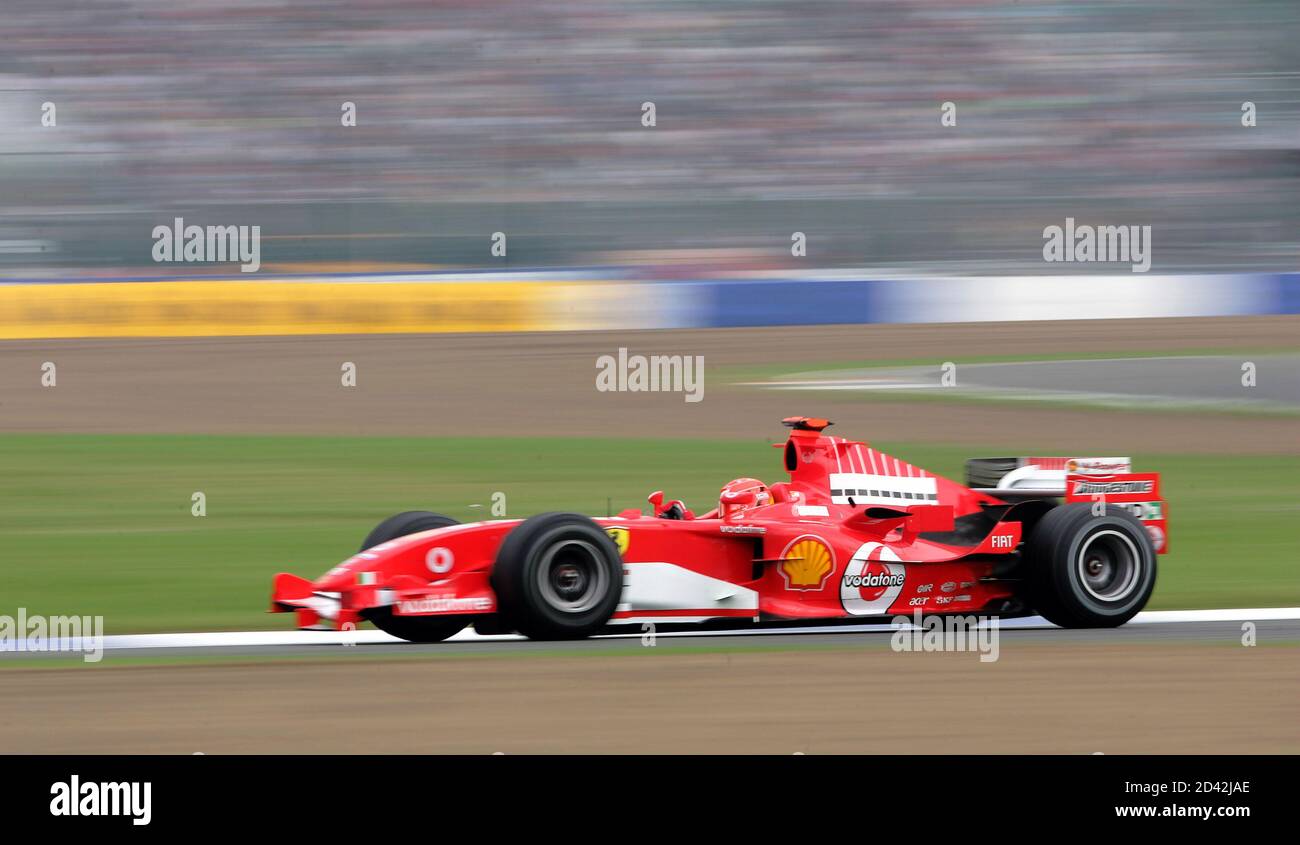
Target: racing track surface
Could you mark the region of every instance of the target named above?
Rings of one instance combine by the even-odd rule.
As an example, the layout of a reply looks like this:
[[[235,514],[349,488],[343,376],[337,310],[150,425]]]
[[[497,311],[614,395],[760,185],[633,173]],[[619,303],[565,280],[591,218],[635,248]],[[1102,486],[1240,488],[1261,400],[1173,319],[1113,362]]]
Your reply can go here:
[[[1240,622],[1190,622],[1126,627],[1118,630],[1065,630],[1044,624],[1041,628],[1019,627],[1009,620],[1000,629],[1002,648],[1012,648],[1019,644],[1087,643],[1091,644],[1198,643],[1240,645],[1242,631]],[[656,647],[670,650],[731,649],[789,650],[824,647],[887,647],[894,630],[887,624],[838,628],[826,627],[789,632],[775,629],[676,636],[677,631],[656,633]],[[572,652],[627,652],[644,649],[641,633],[606,636],[581,641],[537,642],[520,638],[468,640],[431,644],[396,642],[360,642],[353,648],[366,655],[445,654],[512,654]],[[269,656],[321,657],[347,646],[324,644],[289,645],[114,649],[112,656],[137,656],[160,657],[213,655],[254,657]],[[1258,635],[1266,641],[1300,643],[1300,620],[1272,620],[1257,622]]]
[[[461,655],[584,652],[628,652],[646,648],[641,628],[574,641],[530,641],[516,634],[480,635],[468,628],[445,643],[410,644],[373,629],[348,632],[283,630],[279,631],[117,635],[105,637],[104,650],[110,658],[162,658],[170,660],[205,657],[286,657],[327,658],[334,656],[441,654]],[[1251,621],[1264,641],[1300,643],[1300,608],[1258,608],[1246,609],[1144,612],[1119,629],[1064,630],[1036,616],[998,620],[999,633],[1014,643],[1117,643],[1188,642],[1240,645],[1243,623]],[[793,649],[823,647],[882,647],[895,630],[887,619],[841,624],[792,624],[705,630],[691,625],[655,630],[655,648],[686,650],[717,649]],[[0,660],[18,661],[51,656],[40,652],[15,652],[8,641],[0,651]],[[69,651],[82,647],[75,641],[62,644]]]
[[[1250,355],[1256,370],[1256,382],[1248,386],[1242,384],[1243,356],[1187,356],[960,364],[956,386],[943,389],[939,366],[837,372],[833,374],[769,383],[774,389],[860,391],[941,389],[964,395],[1007,400],[1038,398],[1122,407],[1158,409],[1163,406],[1196,406],[1243,410],[1300,410],[1300,356],[1296,355]]]
[[[1296,619],[1258,622],[1256,647],[1243,648],[1237,620],[1135,624],[1113,631],[1008,630],[1000,637],[998,661],[982,663],[974,652],[906,653],[891,651],[887,630],[657,638],[654,648],[641,646],[639,637],[556,644],[493,640],[428,646],[390,645],[268,647],[255,650],[267,660],[251,661],[236,648],[223,659],[177,664],[69,664],[69,668],[25,668],[19,659],[0,670],[7,692],[0,700],[0,748],[7,752],[80,753],[811,753],[1296,753],[1300,748],[1295,702],[1300,696]]]

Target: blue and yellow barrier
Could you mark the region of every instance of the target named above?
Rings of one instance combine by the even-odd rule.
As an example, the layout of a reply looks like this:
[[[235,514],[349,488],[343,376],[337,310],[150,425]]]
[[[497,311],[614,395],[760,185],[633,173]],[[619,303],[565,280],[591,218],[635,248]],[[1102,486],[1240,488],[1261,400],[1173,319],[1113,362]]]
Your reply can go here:
[[[457,277],[393,275],[246,280],[0,284],[0,339],[566,331],[875,323],[959,322],[1248,315],[1300,313],[1300,274],[1029,276],[881,279],[798,279],[657,281],[486,276],[482,281]]]

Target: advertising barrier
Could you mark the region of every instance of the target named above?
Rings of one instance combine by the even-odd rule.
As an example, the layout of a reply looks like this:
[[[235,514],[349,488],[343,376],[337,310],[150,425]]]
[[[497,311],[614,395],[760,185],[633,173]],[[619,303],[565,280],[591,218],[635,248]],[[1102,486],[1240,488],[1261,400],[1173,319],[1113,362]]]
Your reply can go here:
[[[0,339],[406,333],[517,332],[878,323],[921,323],[1300,314],[1300,274],[967,277],[888,279],[775,279],[676,281],[527,279],[495,274],[477,280],[389,275],[251,280],[203,280],[0,284]]]

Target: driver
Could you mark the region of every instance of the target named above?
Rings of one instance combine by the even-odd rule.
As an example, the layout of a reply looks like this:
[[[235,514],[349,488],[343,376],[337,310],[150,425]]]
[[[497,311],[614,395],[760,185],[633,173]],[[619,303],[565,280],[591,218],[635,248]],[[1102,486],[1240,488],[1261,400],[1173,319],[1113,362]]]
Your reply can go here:
[[[771,504],[772,498],[768,487],[758,479],[745,477],[736,479],[723,486],[719,498],[719,516],[724,519],[737,516],[753,508]]]

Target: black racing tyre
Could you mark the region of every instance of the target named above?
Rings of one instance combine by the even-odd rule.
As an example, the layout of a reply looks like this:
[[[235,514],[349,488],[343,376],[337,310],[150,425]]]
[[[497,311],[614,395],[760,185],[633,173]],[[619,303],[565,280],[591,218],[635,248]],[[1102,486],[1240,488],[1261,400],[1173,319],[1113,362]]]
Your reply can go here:
[[[491,578],[504,622],[531,639],[572,639],[586,637],[600,630],[611,617],[619,601],[623,584],[623,564],[616,544],[599,525],[583,515],[568,513],[543,513],[527,519],[507,535],[498,552]]]
[[[444,616],[396,616],[390,606],[367,610],[363,617],[382,631],[396,637],[416,643],[428,643],[439,642],[457,633],[469,623],[471,617],[462,615]],[[420,532],[459,524],[458,520],[438,513],[419,511],[408,511],[393,516],[383,521],[368,534],[361,546],[362,551],[400,537]]]
[[[397,514],[383,521],[368,534],[360,547],[360,551],[364,551],[375,546],[396,538],[420,532],[459,524],[458,520],[447,516],[431,512],[419,511],[410,511]]]
[[[392,636],[416,643],[433,643],[440,642],[456,634],[468,624],[472,617],[465,615],[433,616],[399,616],[394,614],[391,607],[370,608],[364,612],[364,618],[374,624],[376,628]]]
[[[973,488],[989,488],[996,487],[1003,477],[1018,468],[1019,462],[1018,458],[974,458],[966,460],[966,486]]]
[[[1040,519],[1032,531],[1024,549],[1028,598],[1035,611],[1051,622],[1065,628],[1112,627],[1124,624],[1146,605],[1156,582],[1156,553],[1150,537],[1140,521],[1119,506],[1106,506],[1104,516],[1093,515],[1093,503],[1073,503],[1053,508]]]

